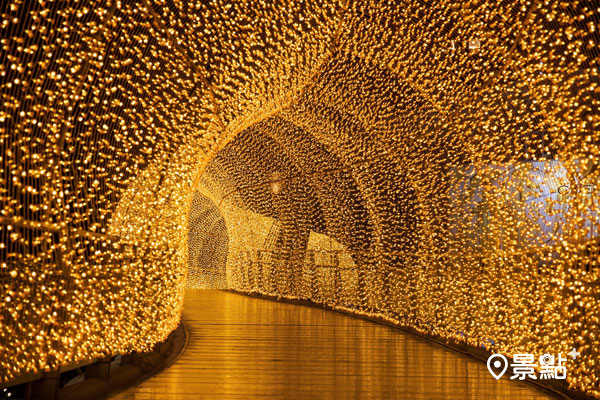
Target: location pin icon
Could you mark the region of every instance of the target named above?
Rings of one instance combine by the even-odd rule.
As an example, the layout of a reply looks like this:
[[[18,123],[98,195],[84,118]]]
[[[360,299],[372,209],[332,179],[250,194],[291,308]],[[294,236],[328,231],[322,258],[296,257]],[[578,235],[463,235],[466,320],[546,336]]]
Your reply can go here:
[[[496,380],[499,380],[508,369],[508,361],[504,355],[500,354],[493,354],[488,358],[487,362],[487,366],[489,371]],[[499,373],[495,371],[500,371]]]

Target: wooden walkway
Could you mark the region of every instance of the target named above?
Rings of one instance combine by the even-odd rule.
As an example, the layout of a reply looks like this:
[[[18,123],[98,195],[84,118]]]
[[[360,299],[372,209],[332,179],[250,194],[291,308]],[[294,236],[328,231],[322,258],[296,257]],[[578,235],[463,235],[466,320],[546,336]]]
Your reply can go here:
[[[487,399],[547,399],[551,397],[526,384],[503,378],[497,381],[491,377],[484,364],[410,334],[381,325],[325,310],[253,298],[221,291],[205,290],[189,290],[186,295],[183,319],[190,332],[188,348],[171,367],[140,385],[111,398],[116,399],[329,399]]]

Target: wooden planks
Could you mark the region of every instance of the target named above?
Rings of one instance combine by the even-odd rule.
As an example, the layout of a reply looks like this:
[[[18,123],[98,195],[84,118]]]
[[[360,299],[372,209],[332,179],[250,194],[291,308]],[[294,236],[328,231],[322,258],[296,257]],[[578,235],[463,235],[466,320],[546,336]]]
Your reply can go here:
[[[329,311],[253,298],[216,290],[189,290],[186,295],[183,318],[190,332],[189,345],[178,361],[165,371],[112,399],[313,399],[317,398],[396,399],[546,399],[551,397],[526,384],[504,378],[498,381],[492,378],[484,364],[415,336],[384,326]]]

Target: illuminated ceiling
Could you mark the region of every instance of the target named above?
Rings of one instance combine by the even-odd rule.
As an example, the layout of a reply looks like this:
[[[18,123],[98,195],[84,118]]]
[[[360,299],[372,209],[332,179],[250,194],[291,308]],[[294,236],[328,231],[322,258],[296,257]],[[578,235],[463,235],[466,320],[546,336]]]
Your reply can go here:
[[[11,2],[2,5],[0,145],[1,151],[2,318],[0,322],[0,361],[2,379],[100,355],[146,349],[164,338],[178,323],[187,278],[190,232],[201,232],[190,215],[216,205],[226,226],[228,245],[213,254],[226,255],[228,287],[303,298],[304,265],[313,237],[325,241],[318,249],[349,255],[357,271],[339,278],[356,289],[352,295],[325,296],[341,308],[357,303],[362,314],[376,314],[426,333],[479,346],[486,338],[495,338],[500,352],[560,352],[577,345],[583,356],[570,366],[569,383],[579,390],[598,396],[598,342],[597,237],[598,118],[598,10],[592,1],[354,1],[68,2]],[[259,249],[276,256],[269,276],[257,272]],[[197,192],[211,200],[192,205]],[[317,285],[330,285],[324,274]]]

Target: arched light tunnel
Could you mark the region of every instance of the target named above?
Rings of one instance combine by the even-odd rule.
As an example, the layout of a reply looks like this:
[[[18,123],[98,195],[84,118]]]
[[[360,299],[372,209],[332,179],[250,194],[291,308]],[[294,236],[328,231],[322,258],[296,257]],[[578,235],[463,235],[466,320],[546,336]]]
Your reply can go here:
[[[535,357],[529,378],[543,371],[540,355],[565,357],[566,378],[535,380],[564,396],[600,397],[599,285],[600,275],[598,196],[600,73],[599,35],[600,9],[595,1],[510,0],[376,1],[280,0],[31,2],[10,0],[1,5],[0,214],[0,377],[5,388],[37,382],[52,372],[112,357],[148,352],[171,336],[192,301],[183,303],[186,290],[221,289],[292,302],[305,302],[389,324],[482,358],[498,353],[513,361],[524,353]]]

